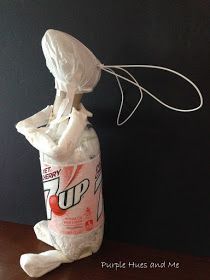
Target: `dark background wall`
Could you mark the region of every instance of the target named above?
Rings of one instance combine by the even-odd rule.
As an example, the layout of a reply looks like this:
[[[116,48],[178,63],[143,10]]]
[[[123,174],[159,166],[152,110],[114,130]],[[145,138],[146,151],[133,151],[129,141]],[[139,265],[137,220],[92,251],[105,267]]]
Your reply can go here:
[[[148,244],[160,247],[184,249],[203,254],[210,254],[210,223],[209,150],[209,97],[208,88],[209,76],[207,70],[209,56],[208,35],[208,21],[209,1],[176,1],[172,0],[160,1],[145,0],[121,1],[98,1],[94,0],[50,1],[13,1],[5,0],[0,3],[0,124],[1,129],[0,162],[0,219],[22,223],[32,224],[46,217],[43,198],[38,153],[15,129],[15,124],[19,121],[52,103],[55,95],[53,78],[46,67],[40,43],[46,29],[52,28],[64,31],[76,37],[89,47],[103,64],[153,64],[166,66],[179,71],[193,80],[200,88],[204,97],[204,107],[195,113],[184,114],[171,111],[163,107],[146,95],[140,107],[131,120],[122,127],[116,127],[116,118],[120,100],[120,95],[114,79],[107,74],[103,74],[94,94],[88,94],[84,99],[85,106],[95,114],[92,120],[100,138],[103,162],[104,190],[106,217],[105,237],[136,243]],[[195,107],[199,102],[192,88],[180,79],[155,70],[139,70],[133,72],[141,84],[170,105],[186,108]],[[124,116],[128,114],[136,102],[138,95],[134,88],[125,85],[126,98]]]

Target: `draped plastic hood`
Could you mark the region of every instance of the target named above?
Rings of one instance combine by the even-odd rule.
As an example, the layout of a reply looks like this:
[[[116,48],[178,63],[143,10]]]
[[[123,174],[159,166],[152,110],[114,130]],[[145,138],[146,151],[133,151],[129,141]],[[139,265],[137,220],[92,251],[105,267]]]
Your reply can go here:
[[[56,30],[50,29],[47,30],[42,39],[42,47],[44,55],[46,59],[46,64],[48,68],[53,75],[55,79],[55,85],[56,89],[67,92],[72,91],[72,90],[77,93],[91,92],[96,85],[100,77],[101,70],[98,66],[100,62],[89,49],[85,46],[79,41],[70,35],[63,32]]]

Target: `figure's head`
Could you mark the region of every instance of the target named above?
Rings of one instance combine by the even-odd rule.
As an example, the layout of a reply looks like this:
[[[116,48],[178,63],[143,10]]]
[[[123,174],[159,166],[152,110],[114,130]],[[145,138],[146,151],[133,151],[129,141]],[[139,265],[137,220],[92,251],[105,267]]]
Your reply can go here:
[[[66,92],[70,92],[73,90],[75,95],[76,94],[87,92],[91,92],[96,85],[100,77],[101,70],[98,66],[101,62],[96,58],[92,52],[79,41],[70,35],[63,32],[56,30],[50,29],[47,30],[42,39],[42,47],[44,55],[46,59],[46,64],[48,68],[53,75],[55,79],[55,85],[56,89]]]

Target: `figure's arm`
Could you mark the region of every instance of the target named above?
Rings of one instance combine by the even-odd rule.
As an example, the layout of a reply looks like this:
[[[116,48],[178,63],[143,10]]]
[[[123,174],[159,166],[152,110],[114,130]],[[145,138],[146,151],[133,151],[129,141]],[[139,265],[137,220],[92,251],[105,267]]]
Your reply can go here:
[[[28,118],[21,121],[17,123],[16,128],[18,132],[26,136],[26,134],[30,131],[36,130],[38,128],[47,124],[49,120],[51,112],[52,112],[52,105],[48,105],[47,107],[35,114]]]
[[[81,105],[79,111],[74,108],[72,110],[70,119],[66,128],[57,142],[54,141],[46,132],[46,128],[42,127],[38,128],[40,124],[44,124],[46,120],[48,123],[47,114],[49,119],[49,114],[51,110],[48,113],[48,107],[36,114],[29,118],[18,123],[16,127],[19,132],[22,133],[31,144],[33,146],[38,150],[43,153],[51,157],[55,160],[62,161],[69,157],[74,150],[77,143],[86,125],[87,121],[87,117],[93,116],[90,112],[85,109],[83,105]]]

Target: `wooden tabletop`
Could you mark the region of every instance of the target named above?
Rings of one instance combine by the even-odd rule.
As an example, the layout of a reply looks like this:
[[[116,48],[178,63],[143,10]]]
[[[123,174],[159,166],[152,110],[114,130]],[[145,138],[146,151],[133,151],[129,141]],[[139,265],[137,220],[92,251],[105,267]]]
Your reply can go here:
[[[46,280],[87,280],[133,280],[152,280],[156,279],[165,280],[210,280],[210,258],[206,257],[197,257],[182,253],[160,250],[111,241],[104,240],[103,244],[99,252],[89,257],[70,264],[64,264],[53,271],[39,278]],[[51,249],[51,247],[37,240],[33,231],[32,226],[5,222],[0,222],[0,280],[23,280],[30,279],[20,267],[19,262],[20,255],[24,253],[39,253],[46,250]],[[159,264],[160,268],[153,268]]]

